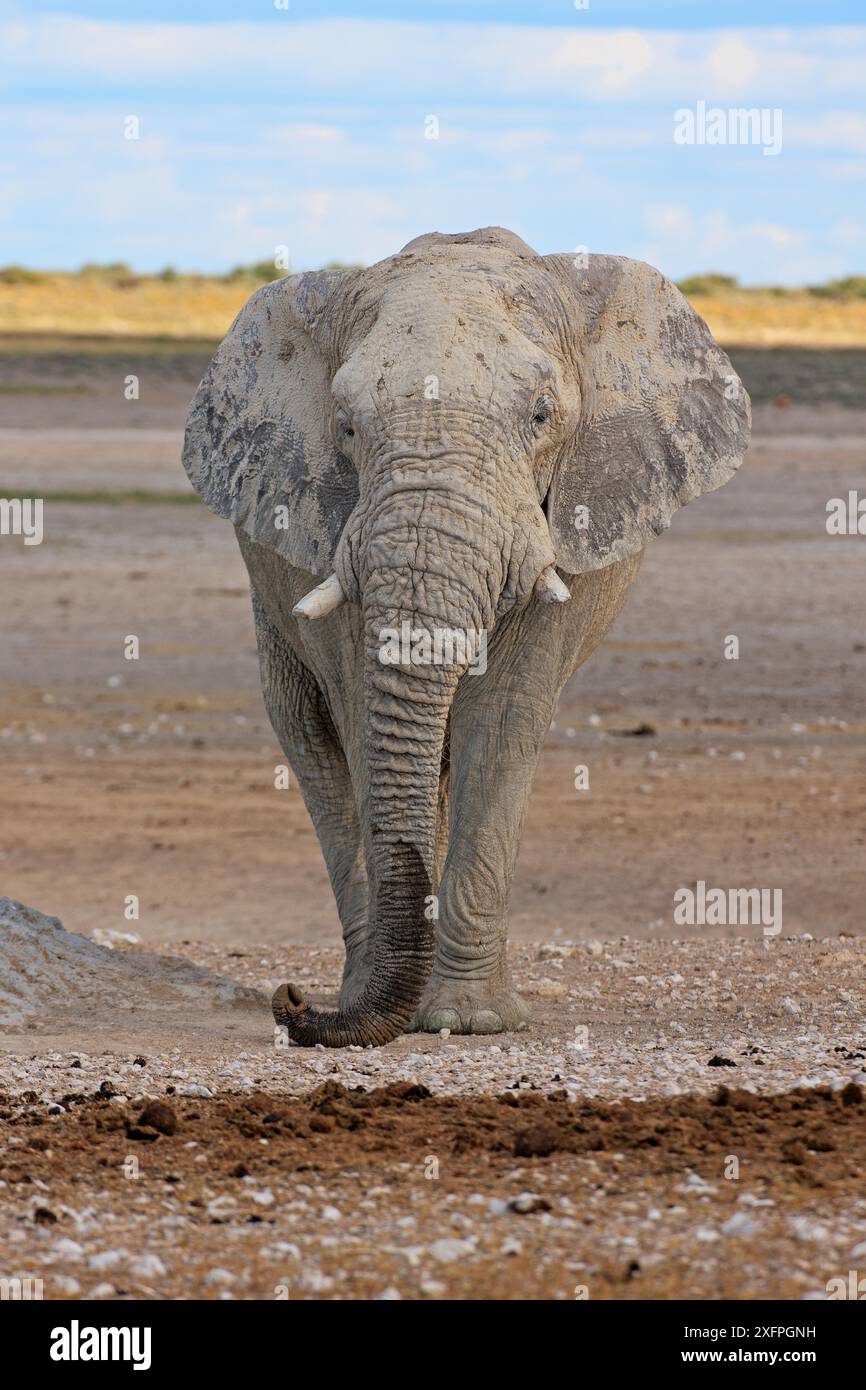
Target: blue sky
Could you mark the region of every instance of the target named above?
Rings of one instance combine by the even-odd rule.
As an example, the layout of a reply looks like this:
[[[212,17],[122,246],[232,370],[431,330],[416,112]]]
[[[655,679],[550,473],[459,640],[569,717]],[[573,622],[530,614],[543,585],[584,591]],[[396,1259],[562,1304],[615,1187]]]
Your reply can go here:
[[[570,0],[441,0],[413,5],[386,0],[290,0],[286,11],[270,0],[146,0],[28,0],[27,5],[0,2],[0,263],[73,268],[85,261],[126,261],[139,269],[218,269],[268,257],[285,245],[294,269],[335,259],[373,261],[420,233],[502,223],[545,253],[581,247],[647,258],[675,278],[709,268],[735,274],[747,283],[811,283],[866,270],[866,30],[862,3],[707,3],[703,0],[592,0],[581,10]],[[708,105],[781,111],[782,151],[768,157],[759,144],[675,144],[675,111]],[[124,139],[124,119],[134,114],[140,122],[140,139]]]

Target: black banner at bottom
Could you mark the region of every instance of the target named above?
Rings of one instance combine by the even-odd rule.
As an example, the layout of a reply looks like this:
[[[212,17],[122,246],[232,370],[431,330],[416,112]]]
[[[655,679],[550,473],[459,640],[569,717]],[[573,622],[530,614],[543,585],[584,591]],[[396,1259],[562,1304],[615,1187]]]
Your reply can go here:
[[[98,1377],[101,1368],[143,1376],[149,1374],[272,1373],[281,1366],[297,1372],[306,1344],[315,1360],[333,1362],[335,1350],[344,1346],[347,1358],[362,1358],[366,1338],[375,1331],[430,1328],[440,1346],[445,1325],[453,1319],[459,1333],[464,1314],[460,1303],[450,1303],[419,1323],[402,1324],[399,1311],[370,1326],[368,1310],[352,1342],[336,1340],[341,1328],[355,1329],[350,1303],[333,1301],[244,1302],[219,1300],[195,1302],[116,1301],[111,1303],[0,1301],[0,1332],[7,1355],[26,1351],[27,1372],[61,1383],[71,1375]],[[543,1322],[545,1340],[553,1333],[574,1339],[575,1375],[585,1354],[597,1369],[667,1373],[678,1367],[695,1370],[708,1366],[810,1367],[823,1377],[858,1363],[864,1328],[861,1313],[838,1302],[579,1302],[539,1304],[531,1322],[516,1323],[513,1302],[490,1307],[492,1329],[503,1314],[509,1319],[494,1343],[479,1333],[488,1326],[479,1304],[472,1304],[472,1324],[466,1323],[459,1354],[464,1375],[468,1350],[475,1345],[480,1372],[508,1348],[518,1327],[523,1327],[517,1340],[526,1354],[532,1352],[535,1315]],[[519,1316],[524,1319],[528,1305],[522,1302]]]

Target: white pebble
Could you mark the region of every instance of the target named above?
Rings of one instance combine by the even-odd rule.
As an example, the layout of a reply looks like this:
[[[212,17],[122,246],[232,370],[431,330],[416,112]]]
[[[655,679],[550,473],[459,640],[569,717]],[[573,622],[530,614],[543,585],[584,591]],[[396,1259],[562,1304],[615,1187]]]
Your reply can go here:
[[[429,1248],[429,1254],[439,1263],[450,1263],[474,1254],[474,1245],[468,1241],[455,1238],[445,1238],[434,1242]]]

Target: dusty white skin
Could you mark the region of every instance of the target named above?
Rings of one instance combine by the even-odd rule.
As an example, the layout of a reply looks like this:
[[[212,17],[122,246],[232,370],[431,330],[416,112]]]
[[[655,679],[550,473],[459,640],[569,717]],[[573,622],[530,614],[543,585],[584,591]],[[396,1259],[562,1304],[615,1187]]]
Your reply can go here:
[[[645,545],[686,501],[727,481],[741,461],[749,434],[749,401],[728,360],[677,290],[649,266],[616,257],[538,256],[511,232],[490,228],[457,236],[431,234],[367,270],[308,273],[271,284],[252,297],[229,331],[191,405],[184,451],[186,471],[213,511],[234,522],[249,572],[266,705],[317,829],[340,912],[347,955],[339,1013],[315,1014],[291,985],[276,992],[274,1013],[299,1043],[385,1043],[407,1027],[488,1033],[518,1027],[527,1015],[509,980],[506,957],[508,895],[534,769],[563,684],[603,637],[623,603]],[[487,670],[472,681],[458,665],[382,665],[380,633],[406,622],[417,628],[488,634]]]

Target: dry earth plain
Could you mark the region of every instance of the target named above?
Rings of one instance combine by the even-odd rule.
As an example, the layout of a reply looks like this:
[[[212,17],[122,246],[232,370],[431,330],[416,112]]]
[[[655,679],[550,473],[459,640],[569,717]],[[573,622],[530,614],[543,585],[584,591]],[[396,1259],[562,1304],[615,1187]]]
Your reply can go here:
[[[0,1023],[0,1273],[43,1278],[46,1297],[471,1298],[826,1297],[827,1280],[866,1270],[866,1201],[860,1168],[866,1130],[863,907],[866,636],[862,607],[866,538],[827,536],[826,501],[863,486],[864,352],[731,349],[755,401],[755,447],[732,485],[690,507],[649,551],[630,601],[610,637],[566,689],[540,765],[513,896],[514,970],[536,1019],[528,1033],[501,1038],[406,1037],[381,1052],[277,1050],[266,1004],[197,1013],[108,996],[97,1007],[55,987],[39,1020]],[[274,787],[279,752],[262,708],[244,571],[230,530],[192,499],[177,460],[185,407],[208,357],[207,344],[7,339],[0,347],[0,495],[44,498],[45,540],[37,547],[3,536],[0,891],[59,917],[74,934],[135,933],[115,951],[174,953],[264,992],[293,977],[325,1001],[339,980],[338,929],[323,864],[296,786]],[[697,883],[782,890],[783,927],[675,925],[674,891]],[[140,401],[124,400],[124,379],[139,377]],[[124,638],[139,637],[140,660],[124,660]],[[739,660],[724,659],[725,638],[739,637]],[[588,769],[589,791],[575,790],[575,767]],[[137,921],[123,917],[130,894],[141,903]]]

